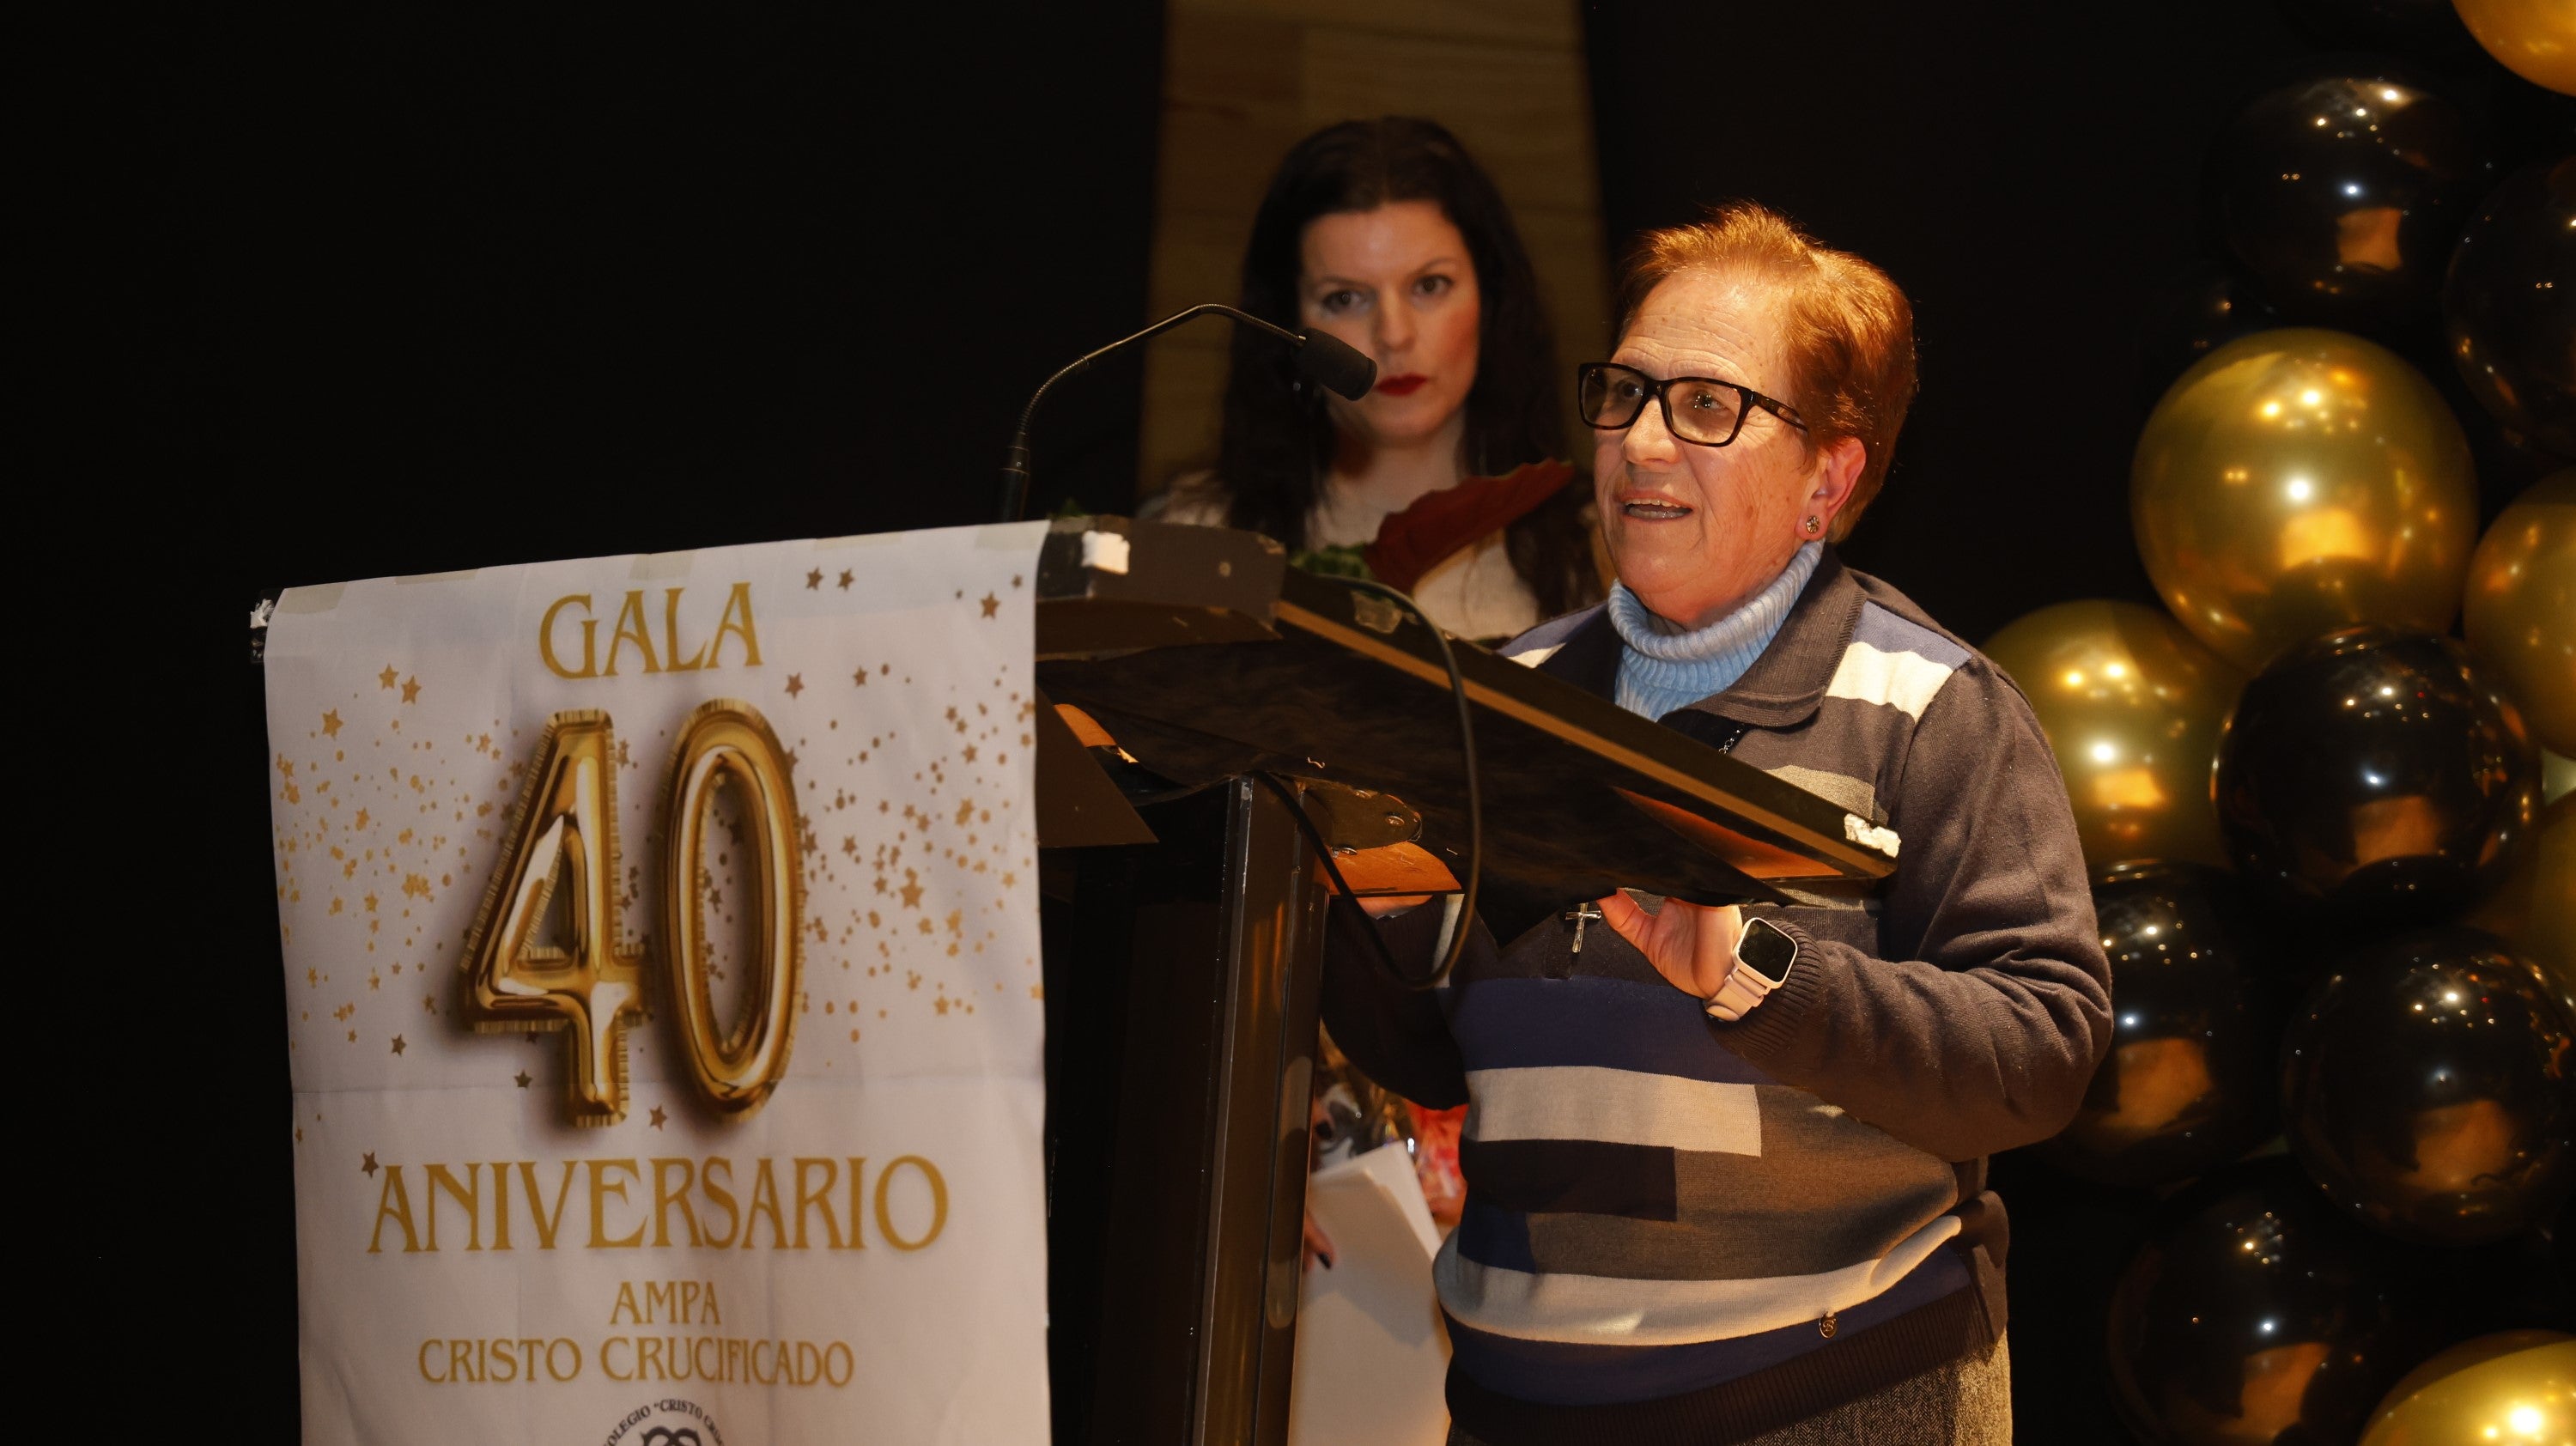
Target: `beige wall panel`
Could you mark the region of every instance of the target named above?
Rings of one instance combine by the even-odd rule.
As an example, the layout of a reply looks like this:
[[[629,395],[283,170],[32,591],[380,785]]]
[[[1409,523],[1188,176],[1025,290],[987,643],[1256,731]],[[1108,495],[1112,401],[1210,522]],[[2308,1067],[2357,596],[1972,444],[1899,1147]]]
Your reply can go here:
[[[1556,338],[1559,393],[1569,459],[1588,469],[1592,434],[1574,412],[1572,368],[1580,362],[1605,358],[1612,348],[1609,288],[1598,214],[1523,209],[1515,217],[1536,272]]]
[[[1451,128],[1487,168],[1508,201],[1516,207],[1598,208],[1585,76],[1579,56],[1456,41],[1383,36],[1316,28],[1307,33],[1304,61],[1305,115],[1310,128],[1341,119],[1395,113],[1426,115]]]
[[[1175,6],[1167,16],[1164,94],[1167,102],[1280,107],[1292,113],[1298,108],[1302,79],[1297,70],[1298,43],[1309,27],[1293,21],[1270,18],[1225,7],[1205,8]]]
[[[1278,159],[1313,126],[1305,118],[1301,59],[1304,32],[1298,27],[1265,20],[1175,11],[1168,21],[1164,119],[1157,187],[1160,214],[1241,215],[1246,230]]]
[[[1208,302],[1235,303],[1239,291],[1242,251],[1248,240],[1252,216],[1249,208],[1240,213],[1166,210],[1157,220],[1149,290],[1148,317],[1161,317],[1188,306]],[[1206,344],[1211,337],[1222,343],[1222,324],[1198,321],[1182,332],[1170,333],[1151,344]]]
[[[1533,262],[1566,364],[1595,358],[1608,349],[1611,323],[1610,277],[1606,267],[1601,224],[1597,213],[1518,209],[1514,216]]]
[[[1229,342],[1229,323],[1201,320],[1149,342],[1144,386],[1146,403],[1139,460],[1139,495],[1160,489],[1179,470],[1204,465],[1214,457],[1219,401]],[[1148,317],[1157,318],[1203,302],[1233,303],[1238,296],[1240,256],[1251,224],[1249,210],[1238,216],[1167,211],[1158,219]]]
[[[1154,344],[1146,357],[1145,390],[1149,403],[1145,412],[1140,454],[1140,497],[1160,490],[1178,475],[1213,462],[1219,433],[1220,406],[1228,354],[1221,331],[1212,344]]]

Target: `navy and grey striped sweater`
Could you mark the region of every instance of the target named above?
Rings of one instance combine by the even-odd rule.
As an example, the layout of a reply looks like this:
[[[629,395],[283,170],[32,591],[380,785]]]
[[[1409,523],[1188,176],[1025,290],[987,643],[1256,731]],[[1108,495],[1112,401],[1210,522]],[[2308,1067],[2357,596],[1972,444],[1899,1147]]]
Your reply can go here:
[[[2001,673],[1883,584],[1845,569],[1828,550],[1771,643],[1734,685],[1663,720],[1723,740],[1742,758],[1893,828],[1903,840],[1897,873],[1875,886],[1805,886],[1770,916],[1800,940],[1802,961],[1786,986],[1737,1024],[1712,1020],[1610,929],[1552,920],[1503,946],[1479,931],[1449,988],[1407,997],[1381,985],[1347,932],[1327,951],[1326,1020],[1340,1046],[1380,1081],[1429,1105],[1471,1104],[1460,1153],[1469,1199],[1434,1273],[1455,1346],[1450,1396],[1460,1426],[1497,1446],[1583,1439],[1730,1441],[1841,1404],[1977,1348],[2001,1329],[2001,1209],[1983,1186],[1983,1155],[2052,1134],[2076,1108],[2107,1035],[2108,981],[2070,811],[2052,758],[2025,701]],[[1603,608],[1534,629],[1502,652],[1611,697],[1622,647]],[[1428,953],[1438,911],[1424,910],[1380,924],[1394,948]]]

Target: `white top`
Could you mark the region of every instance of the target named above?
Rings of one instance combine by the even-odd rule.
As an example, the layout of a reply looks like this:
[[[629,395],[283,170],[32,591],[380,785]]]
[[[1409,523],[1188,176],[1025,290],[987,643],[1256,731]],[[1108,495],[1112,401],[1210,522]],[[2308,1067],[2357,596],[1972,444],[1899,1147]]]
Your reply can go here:
[[[1543,620],[1535,597],[1510,563],[1502,530],[1498,529],[1437,563],[1417,583],[1411,593],[1427,618],[1452,635],[1471,640],[1517,636]],[[1329,485],[1306,521],[1308,547],[1368,546],[1391,510]],[[1139,508],[1140,518],[1196,525],[1225,525],[1230,498],[1207,472],[1186,476]]]

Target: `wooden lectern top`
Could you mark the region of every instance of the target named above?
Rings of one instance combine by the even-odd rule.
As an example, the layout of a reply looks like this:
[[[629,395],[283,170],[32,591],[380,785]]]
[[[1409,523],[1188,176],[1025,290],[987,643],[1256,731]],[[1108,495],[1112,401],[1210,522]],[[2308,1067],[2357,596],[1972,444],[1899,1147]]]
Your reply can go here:
[[[1430,628],[1385,598],[1342,581],[1289,568],[1275,541],[1235,530],[1090,517],[1059,520],[1041,555],[1036,629],[1040,687],[1115,741],[1086,747],[1067,730],[1040,757],[1041,844],[1053,844],[1046,823],[1078,798],[1096,824],[1115,790],[1182,792],[1255,771],[1333,785],[1379,802],[1432,860],[1465,870],[1465,782],[1449,678]],[[1704,903],[1781,900],[1780,881],[1882,878],[1895,868],[1894,846],[1839,805],[1574,686],[1462,641],[1452,642],[1476,728],[1485,817],[1481,911],[1502,939],[1573,903],[1623,886]],[[1105,763],[1121,777],[1071,776],[1079,758]],[[1079,841],[1124,842],[1115,828]]]

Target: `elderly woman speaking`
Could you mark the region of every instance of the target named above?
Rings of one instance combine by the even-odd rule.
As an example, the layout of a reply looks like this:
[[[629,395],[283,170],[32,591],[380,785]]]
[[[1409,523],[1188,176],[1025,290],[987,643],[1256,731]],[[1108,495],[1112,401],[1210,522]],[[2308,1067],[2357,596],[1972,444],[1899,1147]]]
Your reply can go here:
[[[1789,890],[1790,906],[1707,907],[1609,896],[1587,940],[1581,917],[1542,925],[1503,945],[1480,933],[1445,990],[1407,996],[1362,964],[1363,938],[1339,937],[1328,951],[1324,1013],[1335,1038],[1376,1079],[1427,1105],[1471,1104],[1461,1155],[1469,1197],[1434,1271],[1452,1342],[1453,1442],[1985,1443],[2010,1440],[2001,1204],[1985,1187],[1985,1155],[2050,1136],[2073,1115],[2108,1037],[2108,981],[2069,803],[2031,708],[2001,672],[1885,583],[1842,566],[1834,553],[1882,482],[1915,383],[1910,304],[1875,265],[1820,246],[1774,213],[1742,203],[1647,238],[1627,279],[1617,351],[1580,369],[1580,414],[1596,429],[1595,496],[1619,582],[1607,603],[1541,625],[1502,650],[1888,825],[1903,839],[1898,869],[1878,885]],[[1427,955],[1441,911],[1380,908],[1389,945]]]

